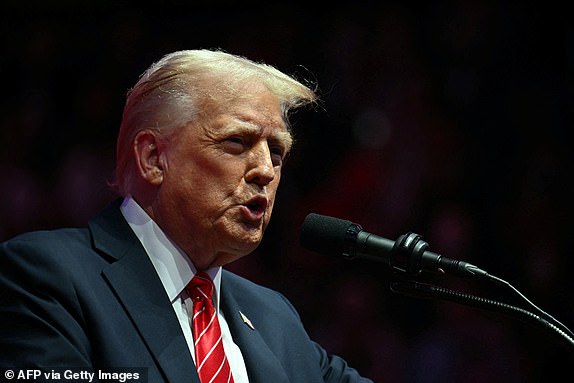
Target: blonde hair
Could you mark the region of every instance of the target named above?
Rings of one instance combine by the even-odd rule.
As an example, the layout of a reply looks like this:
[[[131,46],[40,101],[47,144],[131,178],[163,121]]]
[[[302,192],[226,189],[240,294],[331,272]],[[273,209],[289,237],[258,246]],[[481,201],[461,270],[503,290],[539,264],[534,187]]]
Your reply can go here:
[[[135,85],[128,93],[116,146],[116,168],[114,186],[121,195],[129,195],[133,174],[133,164],[132,145],[136,134],[143,129],[153,129],[162,134],[166,134],[201,117],[208,102],[215,100],[221,104],[230,99],[242,97],[244,87],[251,84],[262,84],[279,99],[285,122],[288,127],[288,115],[290,110],[316,101],[317,97],[315,91],[294,78],[269,65],[257,62],[219,50],[200,49],[178,51],[165,55],[146,70]]]

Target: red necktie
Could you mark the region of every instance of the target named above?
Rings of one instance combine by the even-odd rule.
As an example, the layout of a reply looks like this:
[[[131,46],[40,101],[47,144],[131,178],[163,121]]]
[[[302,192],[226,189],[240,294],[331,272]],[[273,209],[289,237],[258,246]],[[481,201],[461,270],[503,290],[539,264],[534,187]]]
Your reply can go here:
[[[198,272],[187,286],[187,292],[193,301],[193,317],[192,322],[196,361],[196,366],[201,383],[233,383],[233,379],[228,361],[224,351],[221,331],[218,319],[213,305],[212,296],[214,290],[214,286],[210,277],[204,272]]]

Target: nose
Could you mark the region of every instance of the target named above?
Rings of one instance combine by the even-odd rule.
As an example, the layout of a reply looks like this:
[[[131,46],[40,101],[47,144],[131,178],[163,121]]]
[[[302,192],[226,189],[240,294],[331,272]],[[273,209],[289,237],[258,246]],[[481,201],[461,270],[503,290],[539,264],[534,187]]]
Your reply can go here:
[[[276,173],[272,159],[270,150],[266,142],[261,142],[254,146],[253,145],[249,158],[249,163],[245,178],[248,183],[255,183],[260,186],[264,186],[270,183],[275,177]]]

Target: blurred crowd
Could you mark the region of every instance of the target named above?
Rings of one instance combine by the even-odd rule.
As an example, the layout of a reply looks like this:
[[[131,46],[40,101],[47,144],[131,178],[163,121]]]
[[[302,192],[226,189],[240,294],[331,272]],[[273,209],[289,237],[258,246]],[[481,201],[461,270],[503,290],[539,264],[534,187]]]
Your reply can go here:
[[[393,239],[409,231],[422,235],[432,251],[470,262],[511,283],[537,305],[574,330],[572,292],[573,202],[573,154],[570,135],[573,119],[574,31],[568,12],[547,4],[477,1],[412,3],[394,2],[313,7],[309,4],[224,1],[156,4],[153,8],[96,2],[81,5],[70,2],[24,6],[8,2],[0,16],[1,74],[0,131],[2,174],[0,181],[0,241],[27,230],[84,225],[90,217],[115,198],[107,184],[113,172],[115,139],[127,90],[150,63],[169,51],[213,46],[266,62],[318,84],[322,101],[316,108],[298,112],[293,117],[297,146],[287,162],[274,215],[263,243],[255,253],[230,266],[234,271],[284,292],[298,308],[311,334],[331,352],[340,354],[376,382],[543,382],[565,373],[573,359],[554,334],[511,317],[450,302],[417,299],[393,294],[388,287],[394,273],[384,264],[330,258],[301,248],[298,237],[301,222],[311,211],[360,223],[366,231]],[[447,276],[422,276],[426,281],[494,299],[516,299],[507,289]]]

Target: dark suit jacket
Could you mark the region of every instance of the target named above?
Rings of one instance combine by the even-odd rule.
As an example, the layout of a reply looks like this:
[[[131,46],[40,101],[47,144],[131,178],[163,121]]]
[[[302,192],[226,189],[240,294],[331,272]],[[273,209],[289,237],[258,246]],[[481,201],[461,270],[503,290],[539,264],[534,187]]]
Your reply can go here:
[[[193,361],[171,304],[148,256],[120,212],[118,200],[90,222],[87,229],[65,229],[24,234],[0,245],[0,367],[42,367],[76,367],[106,370],[115,367],[143,367],[147,373],[149,382],[199,382]],[[252,383],[311,382],[370,382],[361,377],[340,358],[329,355],[309,338],[296,311],[283,295],[224,270],[221,288],[221,306],[235,341],[242,351],[250,379]],[[245,314],[255,327],[254,331],[242,321],[239,311]]]

